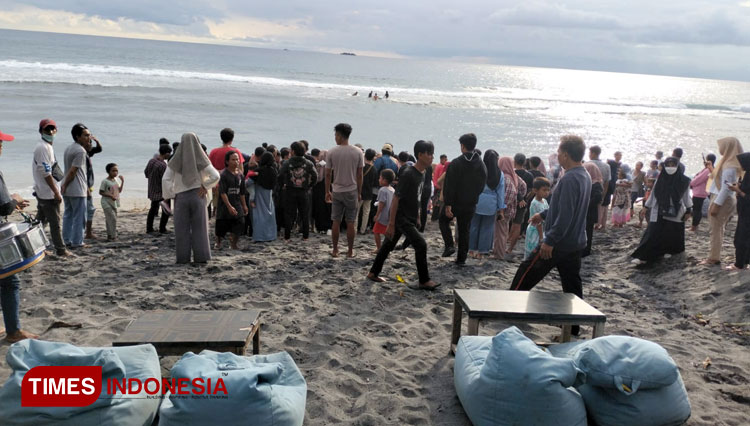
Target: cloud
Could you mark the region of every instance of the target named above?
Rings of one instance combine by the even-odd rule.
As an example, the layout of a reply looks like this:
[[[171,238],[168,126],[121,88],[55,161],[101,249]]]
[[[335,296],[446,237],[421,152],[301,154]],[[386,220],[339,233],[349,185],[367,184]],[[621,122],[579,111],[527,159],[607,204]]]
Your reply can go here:
[[[608,30],[622,28],[623,26],[617,18],[605,14],[571,9],[559,4],[547,4],[539,2],[531,2],[511,9],[498,10],[490,15],[490,20],[507,25],[521,26],[570,28],[587,29]]]
[[[746,13],[742,14],[732,13],[725,9],[718,9],[713,11],[708,11],[684,16],[677,20],[668,20],[664,22],[647,25],[623,36],[624,40],[632,40],[639,43],[655,44],[661,43],[750,46],[750,27],[746,26],[750,16]]]

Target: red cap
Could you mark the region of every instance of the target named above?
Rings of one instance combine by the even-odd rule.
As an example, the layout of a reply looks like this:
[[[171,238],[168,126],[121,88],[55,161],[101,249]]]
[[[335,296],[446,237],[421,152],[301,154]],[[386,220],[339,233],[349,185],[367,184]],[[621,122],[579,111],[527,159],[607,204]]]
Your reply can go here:
[[[12,141],[15,139],[14,136],[8,134],[2,133],[0,130],[0,141]]]
[[[44,119],[40,121],[39,128],[40,131],[51,125],[55,127],[55,129],[57,129],[57,125],[56,125],[55,121],[54,121],[50,119]]]

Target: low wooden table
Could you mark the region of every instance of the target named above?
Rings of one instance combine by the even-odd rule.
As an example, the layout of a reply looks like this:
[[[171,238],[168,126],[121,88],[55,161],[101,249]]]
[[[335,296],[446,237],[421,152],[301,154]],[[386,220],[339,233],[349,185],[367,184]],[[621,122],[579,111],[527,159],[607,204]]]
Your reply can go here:
[[[454,300],[453,323],[451,346],[451,352],[455,354],[455,349],[461,334],[462,310],[468,314],[468,324],[467,335],[478,335],[479,320],[483,318],[531,323],[562,324],[563,328],[561,342],[570,342],[571,332],[571,326],[575,324],[593,324],[593,338],[603,336],[606,318],[604,314],[573,294],[558,292],[492,290],[466,289],[454,289]]]
[[[179,356],[189,351],[197,353],[204,349],[220,352],[232,352],[239,355],[244,355],[251,339],[253,343],[253,354],[258,354],[260,347],[260,310],[255,310],[235,311],[159,311],[146,313],[130,323],[123,334],[113,342],[113,346],[123,346],[149,343],[155,346],[158,354],[162,356]]]

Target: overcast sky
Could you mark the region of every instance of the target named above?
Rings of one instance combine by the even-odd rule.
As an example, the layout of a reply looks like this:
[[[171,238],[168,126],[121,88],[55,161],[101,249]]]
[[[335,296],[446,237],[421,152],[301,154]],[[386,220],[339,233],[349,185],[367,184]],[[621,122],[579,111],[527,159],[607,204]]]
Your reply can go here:
[[[617,0],[508,1],[504,0],[429,1],[293,0],[270,1],[224,0],[178,0],[157,2],[150,0],[107,1],[95,0],[0,0],[0,28],[214,43],[242,44],[255,47],[282,48],[334,52],[350,51],[365,55],[448,58],[504,64],[663,74],[741,80],[750,80],[750,0]]]

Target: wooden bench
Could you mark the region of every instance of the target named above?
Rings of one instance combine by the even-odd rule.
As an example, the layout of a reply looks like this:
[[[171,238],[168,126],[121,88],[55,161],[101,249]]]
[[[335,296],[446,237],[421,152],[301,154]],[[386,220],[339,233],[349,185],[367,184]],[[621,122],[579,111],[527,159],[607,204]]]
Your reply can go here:
[[[603,336],[606,319],[605,315],[572,293],[532,291],[489,290],[469,289],[454,289],[454,300],[453,323],[451,343],[451,353],[455,353],[456,346],[461,335],[462,312],[466,311],[468,318],[467,335],[478,335],[480,319],[490,319],[525,322],[525,323],[562,324],[563,328],[561,342],[569,342],[571,335],[571,326],[575,324],[593,324],[593,338]]]
[[[256,310],[234,311],[161,311],[149,312],[132,321],[123,333],[113,342],[113,346],[124,346],[150,343],[155,346],[159,356],[180,356],[189,351],[197,353],[204,349],[220,352],[232,352],[238,355],[244,355],[251,340],[253,344],[253,354],[258,354],[260,349],[260,311]]]

